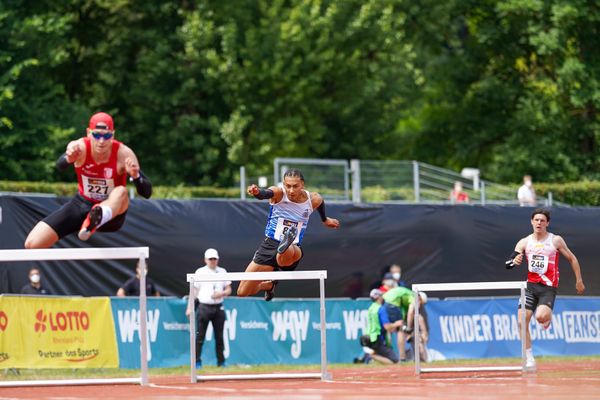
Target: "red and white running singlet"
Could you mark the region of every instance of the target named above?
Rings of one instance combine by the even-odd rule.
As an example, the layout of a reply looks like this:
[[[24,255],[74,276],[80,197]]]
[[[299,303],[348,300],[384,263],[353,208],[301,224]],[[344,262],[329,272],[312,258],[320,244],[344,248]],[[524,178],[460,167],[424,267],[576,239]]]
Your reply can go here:
[[[90,139],[85,136],[84,141],[86,149],[86,156],[84,164],[75,168],[78,180],[78,192],[85,198],[95,203],[98,203],[106,199],[113,189],[117,186],[126,186],[126,174],[117,175],[117,158],[118,152],[121,142],[113,139],[110,157],[106,163],[96,164],[92,156]]]
[[[553,244],[553,240],[554,234],[548,232],[547,237],[542,241],[536,241],[533,237],[533,235],[529,235],[527,241],[525,251],[528,269],[528,282],[539,283],[553,287],[558,287],[559,279],[559,271],[558,267],[559,259],[559,252]]]

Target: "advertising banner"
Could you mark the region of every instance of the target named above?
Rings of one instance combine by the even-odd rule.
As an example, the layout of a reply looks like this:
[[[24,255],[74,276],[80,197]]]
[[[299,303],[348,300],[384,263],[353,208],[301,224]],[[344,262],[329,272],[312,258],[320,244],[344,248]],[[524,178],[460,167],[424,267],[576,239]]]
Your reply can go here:
[[[225,357],[229,364],[255,364],[268,363],[303,364],[320,362],[319,309],[318,300],[276,300],[268,303],[256,298],[252,299],[226,298],[225,305],[227,319],[225,326]],[[431,360],[442,359],[506,357],[520,357],[521,346],[517,320],[517,298],[450,299],[441,301],[431,300],[426,304],[430,333],[428,352]],[[600,355],[600,297],[559,297],[556,301],[552,323],[546,331],[533,318],[530,326],[534,355]],[[327,358],[330,363],[348,363],[363,352],[357,338],[366,331],[367,309],[372,302],[367,299],[351,300],[345,299],[326,300],[327,340]],[[204,365],[216,364],[212,327],[209,327],[202,357]]]
[[[224,330],[225,356],[228,364],[268,364],[272,363],[293,364],[320,364],[320,325],[319,300],[295,300],[277,299],[271,302],[265,302],[261,299],[251,298],[236,298],[232,297],[225,300],[225,310],[227,317]],[[329,363],[350,362],[362,353],[358,339],[366,327],[366,310],[370,304],[370,300],[331,299],[326,301],[327,358]],[[203,365],[216,364],[213,326],[209,326],[202,354]]]
[[[429,354],[433,359],[504,357],[521,357],[521,347],[517,316],[518,298],[482,299],[431,301],[426,304],[430,329]],[[546,330],[532,318],[530,325],[533,351],[535,355],[600,355],[600,297],[558,297],[555,303],[551,326]]]
[[[147,323],[148,363],[149,367],[169,367],[189,364],[189,324],[185,312],[187,303],[184,299],[174,298],[151,297],[147,299]],[[138,298],[132,297],[123,298],[113,297],[111,301],[115,329],[117,334],[117,341],[120,355],[119,364],[120,368],[140,368],[140,333],[139,302]]]
[[[137,298],[53,298],[0,296],[0,368],[109,367],[140,368],[139,302]],[[230,365],[271,364],[319,364],[320,358],[319,301],[310,299],[276,299],[269,303],[259,298],[242,298],[230,297],[225,300],[224,306],[227,318],[224,333],[226,363]],[[493,298],[430,300],[426,305],[430,335],[428,349],[429,359],[483,358],[492,357],[519,357],[521,350],[517,319],[517,298]],[[561,297],[556,300],[552,323],[546,331],[534,321],[530,324],[534,355],[600,355],[600,297]],[[149,366],[153,368],[189,365],[189,322],[185,315],[186,299],[160,297],[148,298],[147,333]],[[326,303],[327,357],[329,363],[346,363],[361,355],[362,350],[358,339],[366,330],[366,316],[371,300],[328,299]],[[203,365],[216,365],[214,330],[209,324],[202,354]]]
[[[238,298],[232,297],[225,300],[224,354],[228,364],[267,364],[274,363],[295,364],[320,363],[320,353],[319,300],[277,300],[268,303],[258,298]],[[148,353],[149,367],[169,367],[189,364],[189,322],[185,315],[186,301],[178,298],[148,298],[147,336],[149,345]],[[360,355],[361,349],[358,340],[366,325],[366,310],[371,301],[365,300],[341,300],[327,300],[326,306],[328,362],[347,362]],[[118,342],[121,368],[140,368],[140,355],[138,298],[113,298],[111,301]],[[216,365],[214,330],[209,324],[201,357],[204,365]]]
[[[118,354],[109,298],[81,298],[0,296],[0,368],[85,368],[118,367]]]

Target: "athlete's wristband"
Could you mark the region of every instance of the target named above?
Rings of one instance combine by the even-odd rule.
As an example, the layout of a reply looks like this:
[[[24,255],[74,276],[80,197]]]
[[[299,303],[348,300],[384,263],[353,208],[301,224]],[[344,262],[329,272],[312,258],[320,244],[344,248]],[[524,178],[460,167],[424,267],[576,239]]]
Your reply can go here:
[[[319,206],[318,205],[317,210],[319,213],[322,221],[324,222],[328,219],[327,218],[325,211],[325,206],[324,199]]]
[[[130,177],[130,181],[134,183],[137,193],[147,199],[151,197],[152,193],[152,185],[150,181],[143,173],[140,169],[138,178],[134,178]]]
[[[63,171],[68,168],[69,164],[70,164],[67,159],[66,153],[64,153],[57,159],[56,164],[56,166],[59,171]]]
[[[274,192],[270,189],[259,189],[259,193],[253,196],[255,197],[255,198],[260,200],[265,199],[269,199],[273,197],[274,197]]]
[[[507,269],[511,269],[515,267],[516,265],[514,262],[514,258],[515,258],[522,253],[520,253],[515,251],[513,251],[509,257],[505,262],[505,268]]]

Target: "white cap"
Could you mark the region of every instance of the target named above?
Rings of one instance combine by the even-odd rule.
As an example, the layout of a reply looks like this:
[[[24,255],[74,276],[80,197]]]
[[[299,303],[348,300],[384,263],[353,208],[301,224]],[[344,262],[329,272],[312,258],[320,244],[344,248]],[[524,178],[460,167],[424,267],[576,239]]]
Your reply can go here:
[[[369,297],[373,300],[375,300],[383,295],[383,292],[380,290],[376,288],[370,291]]]
[[[210,248],[205,251],[204,258],[208,259],[212,258],[216,258],[219,259],[219,255],[216,249],[212,248]]]
[[[428,297],[426,293],[424,292],[419,292],[420,297],[420,301],[422,305],[423,304],[427,303]]]

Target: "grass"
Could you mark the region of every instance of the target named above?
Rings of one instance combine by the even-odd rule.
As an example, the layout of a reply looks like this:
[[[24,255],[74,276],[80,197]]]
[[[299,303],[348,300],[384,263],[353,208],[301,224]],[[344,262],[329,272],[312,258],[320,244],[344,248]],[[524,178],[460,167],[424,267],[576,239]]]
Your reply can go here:
[[[135,377],[140,376],[140,371],[135,369],[120,369],[116,368],[104,369],[90,368],[86,369],[4,369],[0,374],[0,381],[17,380],[98,378],[112,378]],[[310,371],[319,372],[320,366],[315,364],[307,365],[292,365],[267,364],[263,365],[235,365],[229,366],[225,369],[209,366],[204,367],[197,373],[208,375],[212,374],[259,373],[276,373],[290,371]],[[494,365],[519,364],[521,358],[488,358],[486,359],[470,359],[435,361],[426,366],[441,366]],[[596,356],[545,356],[536,357],[537,363],[566,361],[575,362],[595,362],[600,361],[600,355]],[[190,374],[188,366],[167,368],[154,368],[149,370],[150,376],[184,376]],[[380,366],[389,367],[379,364],[352,364],[343,363],[327,365],[329,370],[356,368],[371,368]],[[401,367],[413,367],[413,362],[401,364]]]

